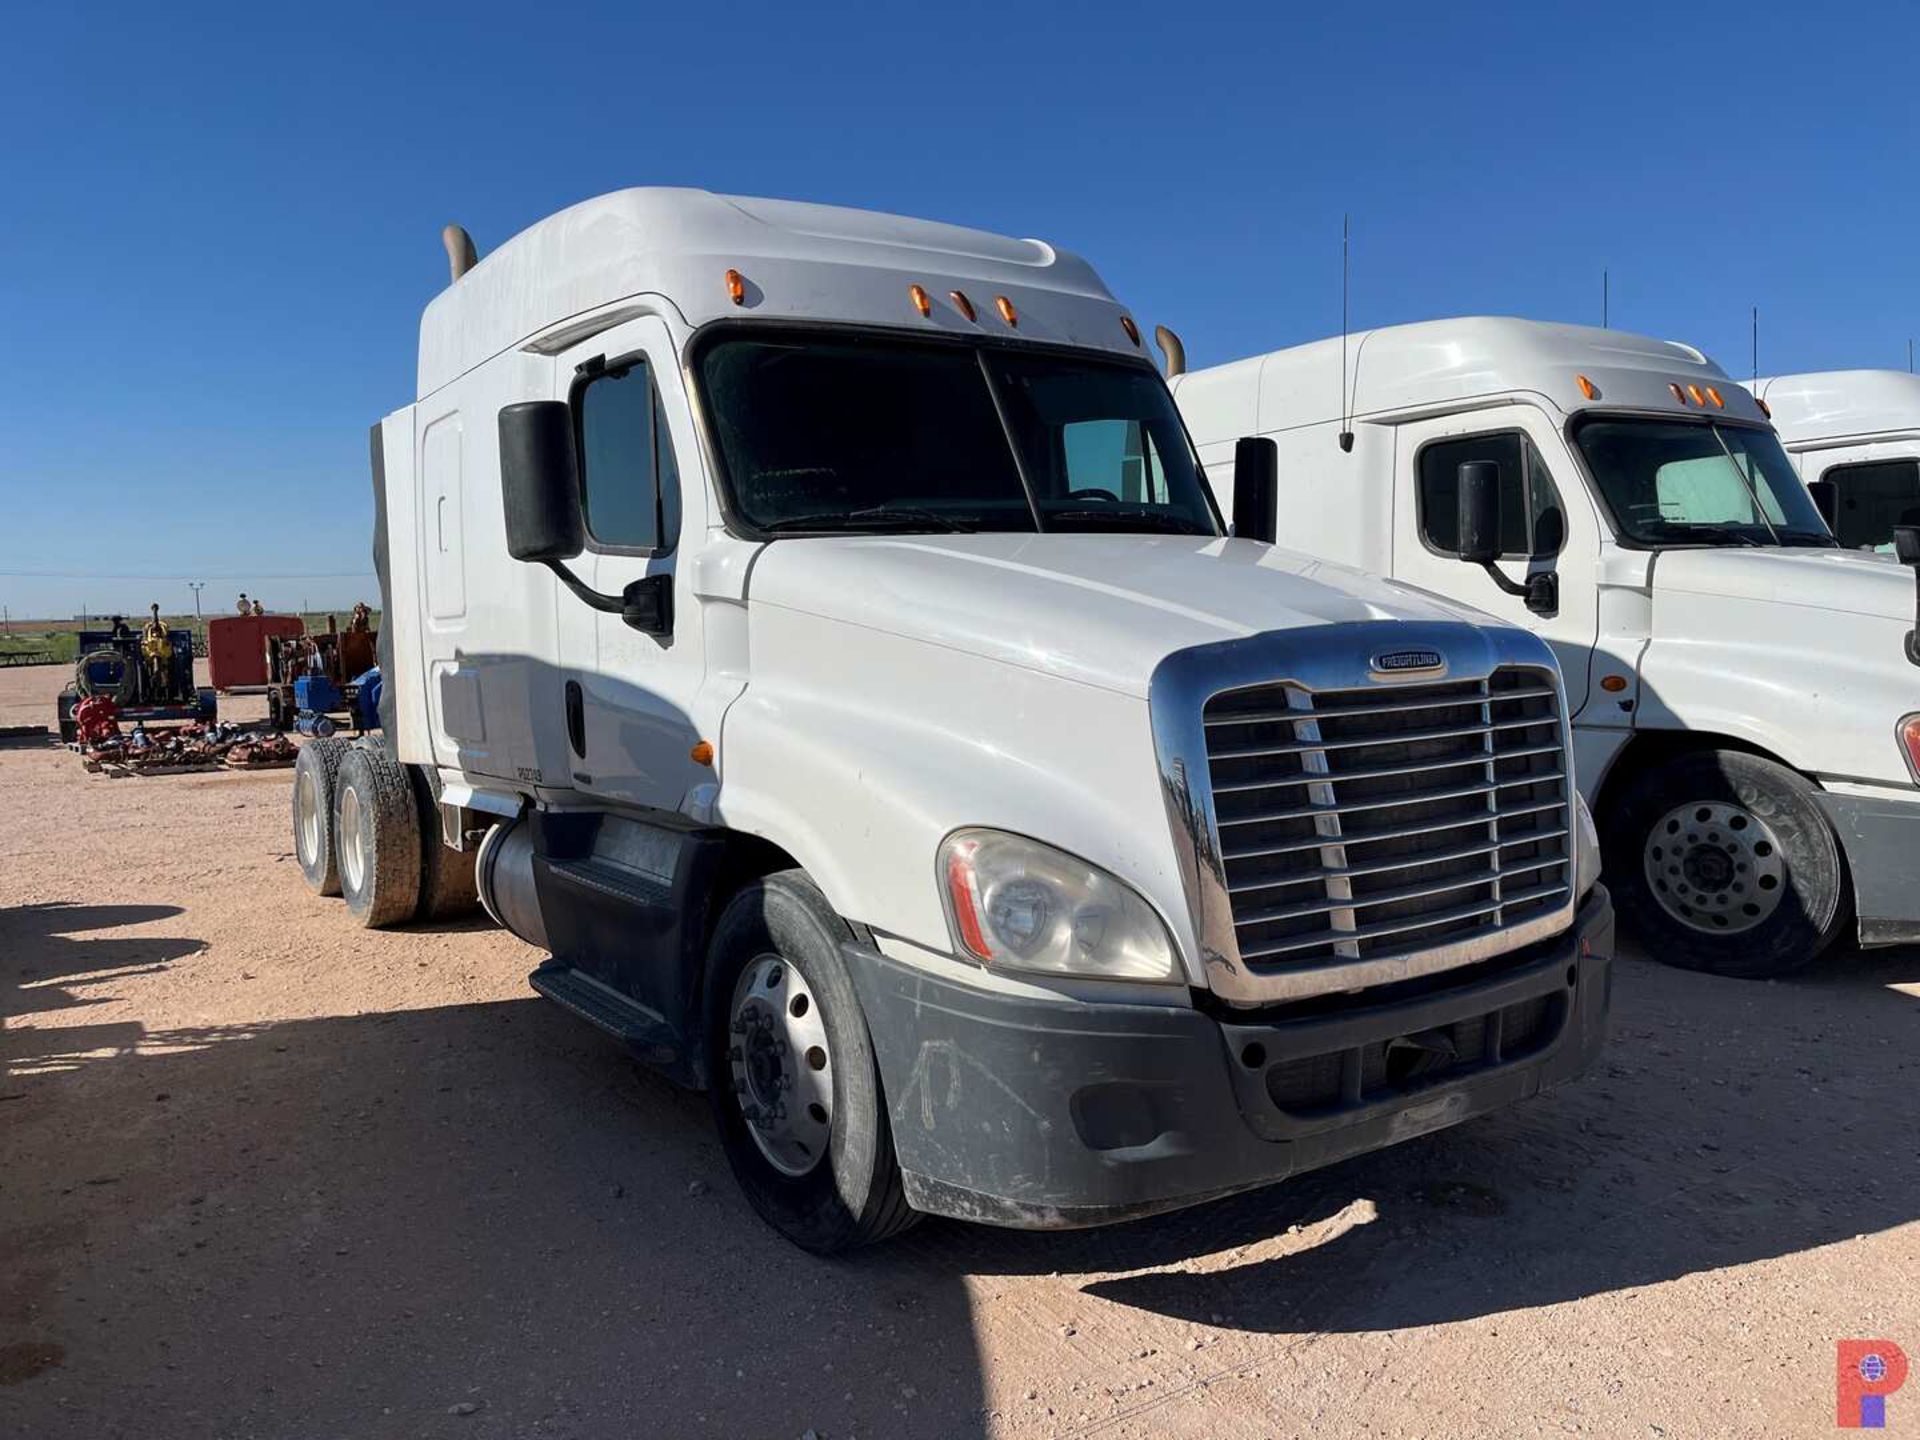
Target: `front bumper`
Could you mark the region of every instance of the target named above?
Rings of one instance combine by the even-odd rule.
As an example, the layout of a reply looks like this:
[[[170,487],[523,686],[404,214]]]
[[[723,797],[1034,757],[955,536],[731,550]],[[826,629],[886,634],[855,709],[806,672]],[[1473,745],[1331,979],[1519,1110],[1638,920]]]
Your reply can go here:
[[[1570,931],[1479,968],[1474,977],[1404,999],[1294,1008],[1297,1017],[1222,1020],[1188,1007],[1088,1004],[1007,997],[939,979],[861,946],[845,946],[876,1048],[909,1201],[918,1209],[969,1220],[1031,1228],[1088,1226],[1167,1210],[1271,1182],[1505,1107],[1583,1071],[1602,1045],[1610,999],[1614,921],[1606,891],[1596,886]]]
[[[1920,942],[1920,869],[1914,857],[1920,854],[1920,797],[1876,796],[1822,791],[1817,798],[1841,840],[1852,879],[1860,945],[1867,948]]]

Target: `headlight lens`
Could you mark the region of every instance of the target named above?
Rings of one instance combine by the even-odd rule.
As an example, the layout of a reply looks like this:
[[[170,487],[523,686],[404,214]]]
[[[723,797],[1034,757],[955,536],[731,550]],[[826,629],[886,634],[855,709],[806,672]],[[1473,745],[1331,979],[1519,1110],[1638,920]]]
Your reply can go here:
[[[1600,847],[1596,826],[1586,801],[1576,791],[1574,808],[1577,842],[1576,897],[1583,900],[1600,878],[1602,865]]]
[[[1110,874],[1060,850],[1020,836],[992,830],[969,829],[951,834],[941,847],[939,863],[951,926],[961,947],[974,958],[997,968],[1161,982],[1177,981],[1180,972],[1171,940],[1160,918],[1137,893]]]

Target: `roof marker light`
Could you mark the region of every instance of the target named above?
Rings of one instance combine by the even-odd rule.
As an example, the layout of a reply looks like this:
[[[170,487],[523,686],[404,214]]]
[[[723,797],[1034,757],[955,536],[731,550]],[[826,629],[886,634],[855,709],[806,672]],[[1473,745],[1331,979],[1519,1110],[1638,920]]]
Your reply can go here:
[[[1697,405],[1705,405],[1705,400],[1700,388],[1697,384],[1689,384],[1686,388],[1693,402]]]
[[[931,303],[930,298],[924,288],[918,284],[913,284],[909,286],[910,299],[917,310],[923,317],[931,317]]]
[[[1017,328],[1018,322],[1017,312],[1011,301],[1003,295],[996,297],[996,307],[1002,319],[1011,327]]]
[[[1597,399],[1599,394],[1597,386],[1584,374],[1577,374],[1575,378],[1578,386],[1585,398],[1591,401]]]
[[[1770,407],[1766,401],[1756,396],[1755,399],[1756,403],[1766,418],[1771,419],[1772,412]]]
[[[1122,326],[1135,348],[1141,348],[1141,337],[1137,325],[1131,316],[1123,314],[1120,318]]]
[[[955,290],[950,293],[950,298],[956,307],[970,323],[977,319],[975,308],[969,298],[962,291]]]
[[[724,277],[726,289],[732,304],[736,306],[743,306],[745,302],[745,281],[743,275],[736,269],[727,269]]]
[[[1678,383],[1670,383],[1669,388],[1673,396],[1677,402],[1683,405],[1687,404],[1687,396]]]
[[[1724,408],[1724,400],[1717,388],[1710,385],[1706,387],[1706,394],[1713,405],[1717,408]]]

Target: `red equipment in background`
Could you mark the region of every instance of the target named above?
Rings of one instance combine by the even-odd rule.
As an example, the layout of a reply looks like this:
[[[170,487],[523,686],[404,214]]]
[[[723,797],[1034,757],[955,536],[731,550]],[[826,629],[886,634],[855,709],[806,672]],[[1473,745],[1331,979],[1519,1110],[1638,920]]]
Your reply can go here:
[[[244,687],[260,687],[269,684],[268,639],[297,637],[306,633],[303,622],[299,616],[278,615],[240,616],[211,617],[207,623],[209,675],[213,688],[224,691]]]
[[[104,695],[92,695],[80,700],[72,712],[72,719],[75,729],[75,737],[83,747],[92,747],[118,734],[117,716],[119,707],[111,697]]]

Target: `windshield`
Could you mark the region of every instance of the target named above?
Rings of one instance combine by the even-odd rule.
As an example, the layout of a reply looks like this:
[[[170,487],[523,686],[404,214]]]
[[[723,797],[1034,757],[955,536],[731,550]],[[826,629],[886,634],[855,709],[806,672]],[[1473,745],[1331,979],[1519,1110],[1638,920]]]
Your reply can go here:
[[[1834,545],[1834,541],[1773,431],[1765,428],[1675,420],[1594,417],[1580,422],[1573,435],[1624,539],[1643,545]]]
[[[1088,356],[785,329],[722,335],[700,351],[698,367],[734,510],[750,527],[773,533],[996,531],[1101,531],[1214,535],[1220,531],[1191,448],[1164,384],[1151,370]]]

